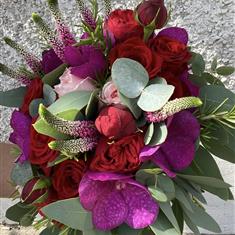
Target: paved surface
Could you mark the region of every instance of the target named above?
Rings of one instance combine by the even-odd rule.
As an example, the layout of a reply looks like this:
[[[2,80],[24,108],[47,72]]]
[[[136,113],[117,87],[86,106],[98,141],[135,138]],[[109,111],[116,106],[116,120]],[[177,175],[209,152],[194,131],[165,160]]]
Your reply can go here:
[[[189,32],[191,44],[195,50],[204,54],[210,62],[215,55],[222,59],[221,63],[226,65],[230,61],[234,61],[235,54],[234,51],[234,34],[235,30],[234,23],[234,11],[235,9],[233,0],[171,0],[173,7],[173,11],[171,25],[176,25],[186,27]],[[37,53],[40,53],[42,44],[35,33],[36,31],[30,19],[31,13],[36,11],[49,20],[49,14],[45,6],[45,0],[0,0],[0,38],[7,35],[15,39]],[[235,233],[235,203],[231,202],[225,203],[219,199],[208,195],[208,210],[216,219],[222,227],[223,233],[228,234]],[[10,132],[9,122],[10,116],[12,110],[4,107],[0,107],[0,142],[6,142]],[[18,66],[22,63],[13,51],[6,46],[0,40],[0,61],[12,66]],[[66,20],[76,26],[79,22],[78,13],[74,0],[59,0],[63,4],[63,8],[67,15]],[[222,161],[218,161],[225,178],[230,183],[234,185],[234,167]],[[0,90],[8,90],[19,85],[0,74]],[[117,7],[123,6],[128,7],[136,5],[138,0],[117,0],[112,3]],[[235,79],[231,77],[224,81],[230,89],[235,90]],[[0,200],[1,206],[0,206],[2,216],[3,215],[6,204]],[[74,32],[78,32],[78,27],[73,27]],[[0,234],[11,234],[9,233],[4,233],[0,230]],[[23,234],[27,234],[25,231]]]

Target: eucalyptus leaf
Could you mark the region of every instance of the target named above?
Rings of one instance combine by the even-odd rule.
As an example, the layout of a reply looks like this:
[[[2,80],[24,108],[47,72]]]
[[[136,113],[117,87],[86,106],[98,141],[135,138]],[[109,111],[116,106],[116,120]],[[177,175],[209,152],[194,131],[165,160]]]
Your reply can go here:
[[[27,91],[27,87],[20,87],[18,88],[6,91],[0,91],[0,105],[8,107],[21,107],[23,103],[24,97]]]
[[[32,100],[29,106],[29,112],[30,116],[34,118],[38,116],[38,111],[40,103],[41,104],[46,105],[47,103],[44,99],[40,98],[38,99],[36,99]]]
[[[56,98],[56,94],[53,88],[47,84],[44,84],[43,89],[43,95],[45,102],[45,106],[48,106],[55,102]]]
[[[159,145],[165,142],[165,141],[167,137],[168,132],[166,124],[163,122],[159,123],[155,123],[154,126],[154,132],[152,137],[150,143],[148,143],[148,145],[153,146]]]
[[[194,84],[200,87],[207,85],[207,81],[206,80],[203,76],[199,76],[194,74],[189,74],[189,80]]]
[[[151,187],[153,186],[149,187],[148,188],[148,189],[151,193],[154,198],[159,202],[166,202],[168,201],[168,197],[167,196],[161,189],[157,187]]]
[[[167,81],[163,78],[161,77],[157,77],[155,78],[150,80],[148,84],[148,86],[151,85],[156,84],[160,84],[167,85]]]
[[[150,123],[150,124],[145,135],[144,140],[145,145],[148,145],[150,142],[153,136],[154,132],[154,123]]]
[[[155,84],[147,87],[143,90],[139,99],[137,103],[139,107],[143,110],[147,112],[153,112],[158,110],[162,108],[168,101],[172,95],[174,91],[174,86],[170,85],[159,84]]]
[[[222,66],[216,69],[217,74],[225,76],[228,76],[233,74],[235,70],[235,68],[231,66]]]
[[[24,163],[15,163],[12,169],[11,174],[11,180],[17,185],[24,186],[26,182],[33,178],[33,173],[31,165],[29,162],[25,161]]]
[[[53,220],[55,220],[71,228],[84,231],[93,229],[93,226],[91,217],[91,213],[86,210],[82,207],[80,203],[79,198],[74,198],[70,199],[57,201],[46,206],[41,209],[42,213],[49,218]]]
[[[97,112],[98,102],[98,98],[97,98],[99,91],[100,90],[94,90],[91,95],[86,108],[85,113],[86,116],[89,120],[93,118]]]
[[[53,86],[59,83],[59,78],[64,72],[68,65],[67,64],[63,64],[61,65],[54,70],[44,76],[42,79],[44,83],[45,84],[49,84],[47,85]]]
[[[176,219],[177,219],[177,220],[181,233],[183,233],[184,225],[184,221],[183,210],[180,205],[180,204],[177,200],[173,200],[172,203],[172,209]]]
[[[217,85],[225,87],[224,86],[224,85],[222,81],[216,77],[209,73],[204,73],[203,72],[202,77],[204,80],[212,85]]]
[[[157,178],[157,186],[161,189],[162,189],[165,194],[167,195],[168,199],[168,200],[172,200],[175,196],[175,189],[174,182],[167,176],[162,175],[158,175]]]
[[[149,77],[148,73],[142,65],[136,61],[126,58],[121,58],[116,60],[112,66],[112,70],[111,73],[112,79],[115,84],[120,92],[124,95],[129,98],[135,98],[139,96],[148,83],[149,79]]]
[[[191,230],[194,234],[195,235],[201,235],[201,234],[198,228],[185,213],[184,215],[184,219],[187,225]]]
[[[138,107],[137,103],[138,99],[136,98],[134,98],[132,99],[125,96],[121,93],[119,91],[119,97],[121,101],[125,106],[129,108],[129,109],[132,113],[136,119],[139,119],[140,115],[141,117],[142,110]]]
[[[203,55],[197,54],[195,54],[194,58],[193,56],[192,64],[192,68],[193,74],[200,76],[201,76],[205,69],[205,62],[202,56]]]

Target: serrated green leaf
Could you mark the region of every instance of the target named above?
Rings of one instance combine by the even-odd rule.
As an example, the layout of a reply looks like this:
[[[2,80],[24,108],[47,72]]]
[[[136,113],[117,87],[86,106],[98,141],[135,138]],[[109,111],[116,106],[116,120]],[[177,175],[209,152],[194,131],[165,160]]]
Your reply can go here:
[[[137,103],[138,99],[137,98],[131,99],[125,96],[119,92],[119,96],[121,101],[125,106],[129,108],[129,109],[132,113],[136,119],[139,119],[140,115],[141,117],[142,111],[138,106]]]
[[[159,145],[165,142],[165,141],[167,137],[168,131],[165,123],[163,122],[159,123],[155,123],[154,126],[154,132],[152,137],[148,145],[153,146]]]
[[[59,83],[59,78],[64,72],[68,65],[67,64],[63,64],[61,65],[54,70],[44,76],[42,79],[44,83],[45,84],[49,84],[47,85],[53,86]]]
[[[73,199],[62,200],[52,203],[46,206],[41,209],[42,213],[49,218],[57,221],[65,225],[74,229],[86,231],[87,230],[92,230],[93,226],[91,217],[91,213],[86,210],[82,207],[80,203],[79,198],[71,198]]]
[[[148,128],[144,138],[144,141],[145,145],[148,145],[150,142],[153,136],[154,132],[154,123],[151,123]]]
[[[15,163],[12,169],[11,174],[11,180],[17,185],[24,186],[26,182],[33,178],[34,177],[33,174],[32,168],[30,163],[26,161],[27,162],[21,163]]]
[[[129,98],[135,98],[139,96],[147,84],[149,80],[148,72],[145,69],[139,62],[126,58],[121,58],[116,60],[112,66],[112,70],[111,73],[112,79],[115,84],[120,92],[124,95]]]
[[[217,74],[225,76],[228,76],[233,74],[235,70],[235,68],[231,66],[222,66],[216,69]]]
[[[24,97],[27,91],[27,87],[20,87],[18,88],[6,91],[0,91],[0,105],[8,107],[21,107],[23,103]]]
[[[152,112],[156,111],[160,109],[165,105],[172,95],[174,91],[174,86],[170,85],[156,84],[148,86],[142,91],[142,92],[140,97],[137,103],[139,107],[143,110],[147,112]]]
[[[200,76],[201,76],[205,69],[205,62],[202,56],[203,55],[197,54],[195,54],[194,58],[193,56],[192,64],[192,68],[193,74]]]

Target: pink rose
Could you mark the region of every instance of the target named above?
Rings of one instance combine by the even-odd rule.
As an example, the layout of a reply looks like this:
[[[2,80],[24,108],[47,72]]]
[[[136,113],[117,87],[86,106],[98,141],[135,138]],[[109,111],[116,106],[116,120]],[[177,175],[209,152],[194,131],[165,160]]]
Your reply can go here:
[[[105,103],[109,105],[114,104],[121,104],[121,101],[119,97],[118,92],[116,87],[112,81],[108,81],[110,82],[107,82],[104,86],[102,90],[101,96],[101,100]]]
[[[90,91],[95,89],[94,81],[92,78],[88,77],[84,79],[78,77],[72,74],[70,69],[66,69],[66,70],[63,75],[59,78],[60,80],[60,84],[56,85],[54,88],[57,93],[59,96],[60,97],[66,94],[77,90],[81,90]]]

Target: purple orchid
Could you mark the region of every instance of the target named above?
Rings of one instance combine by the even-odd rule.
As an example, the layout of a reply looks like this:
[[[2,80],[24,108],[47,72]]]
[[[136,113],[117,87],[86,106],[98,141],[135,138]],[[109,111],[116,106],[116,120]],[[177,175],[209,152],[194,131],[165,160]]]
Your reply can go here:
[[[151,196],[148,190],[143,186],[130,178],[133,176],[113,173],[97,172],[87,172],[84,176],[80,184],[79,189],[80,200],[83,207],[87,210],[92,211],[92,218],[94,226],[98,229],[104,231],[113,229],[126,222],[131,228],[138,229],[145,228],[154,222],[157,217],[159,211],[159,207],[158,205]]]
[[[69,46],[65,48],[65,59],[67,63],[71,66],[71,73],[76,76],[84,79],[88,77],[95,79],[96,79],[96,76],[104,71],[106,67],[106,61],[104,55],[101,50],[98,49],[93,46],[83,46],[77,47]]]
[[[44,51],[43,50],[42,56],[42,60],[41,62],[43,70],[46,74],[49,73],[58,67],[62,64],[63,64],[63,61],[58,57],[53,49],[48,50]]]
[[[22,151],[21,155],[20,155],[16,161],[16,162],[23,163],[28,160],[29,154],[30,131],[31,123],[31,118],[28,116],[18,111],[13,111],[11,119],[10,124],[13,129],[13,133],[11,133],[9,140],[10,141],[15,144],[19,146]]]
[[[168,135],[166,141],[162,145],[154,147],[146,146],[141,150],[140,157],[141,161],[151,160],[158,166],[170,177],[175,177],[177,171],[181,171],[189,166],[193,160],[195,155],[195,143],[199,136],[200,132],[200,126],[197,120],[190,111],[181,111],[173,116],[173,118],[168,124]]]

